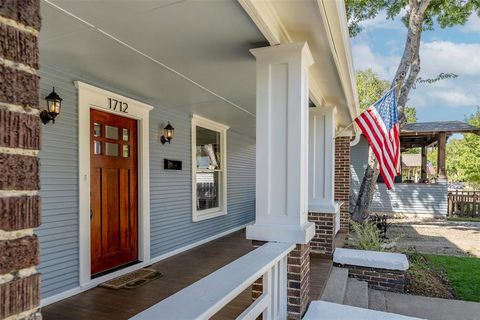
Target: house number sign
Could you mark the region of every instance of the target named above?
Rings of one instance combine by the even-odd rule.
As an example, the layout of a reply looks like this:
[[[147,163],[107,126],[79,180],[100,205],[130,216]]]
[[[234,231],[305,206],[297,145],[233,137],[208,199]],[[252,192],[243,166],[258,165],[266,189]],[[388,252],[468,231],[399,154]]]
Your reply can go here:
[[[119,101],[119,100],[111,98],[108,98],[108,103],[109,109],[123,113],[127,113],[128,105],[126,102]]]

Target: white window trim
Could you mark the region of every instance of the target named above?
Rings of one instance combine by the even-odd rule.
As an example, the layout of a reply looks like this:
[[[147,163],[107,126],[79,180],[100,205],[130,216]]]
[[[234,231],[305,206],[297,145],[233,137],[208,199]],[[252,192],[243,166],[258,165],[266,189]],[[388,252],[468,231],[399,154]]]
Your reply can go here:
[[[192,169],[192,221],[196,222],[220,216],[227,215],[227,131],[229,127],[219,123],[194,114],[192,117],[191,133]],[[196,209],[196,173],[197,169],[196,165],[196,128],[197,126],[219,132],[221,141],[221,168],[223,168],[221,178],[221,184],[220,206],[216,208],[198,211]]]
[[[76,80],[74,83],[78,90],[78,115],[79,169],[79,276],[80,288],[89,288],[97,284],[133,271],[137,266],[131,266],[109,274],[92,279],[91,275],[90,236],[90,118],[90,108],[116,114],[137,120],[138,126],[137,134],[138,192],[138,259],[141,265],[150,262],[150,213],[149,134],[149,113],[154,107],[132,99]],[[107,102],[108,97],[127,102],[129,106],[128,113],[121,113],[109,109]]]

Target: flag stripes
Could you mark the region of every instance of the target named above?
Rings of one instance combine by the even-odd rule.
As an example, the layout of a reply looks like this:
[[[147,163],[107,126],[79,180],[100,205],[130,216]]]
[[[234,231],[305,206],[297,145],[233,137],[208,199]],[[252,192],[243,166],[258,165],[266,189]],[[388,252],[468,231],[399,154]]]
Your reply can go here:
[[[368,141],[373,152],[378,161],[380,169],[380,173],[387,188],[390,189],[393,187],[395,177],[400,171],[400,146],[399,129],[396,105],[396,99],[394,90],[392,89],[378,101],[361,114],[355,121]]]

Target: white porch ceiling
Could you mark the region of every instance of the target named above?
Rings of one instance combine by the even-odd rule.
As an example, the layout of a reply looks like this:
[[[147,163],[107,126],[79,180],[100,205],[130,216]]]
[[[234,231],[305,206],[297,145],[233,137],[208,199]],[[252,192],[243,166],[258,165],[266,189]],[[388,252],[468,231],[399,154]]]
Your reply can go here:
[[[255,137],[255,60],[248,50],[265,41],[261,33],[236,1],[190,1],[180,0],[142,1],[84,1],[50,0],[42,2],[42,28],[39,41],[41,67],[58,69],[82,80],[95,84],[153,105],[160,105],[191,113],[195,113],[226,124],[236,131]]]

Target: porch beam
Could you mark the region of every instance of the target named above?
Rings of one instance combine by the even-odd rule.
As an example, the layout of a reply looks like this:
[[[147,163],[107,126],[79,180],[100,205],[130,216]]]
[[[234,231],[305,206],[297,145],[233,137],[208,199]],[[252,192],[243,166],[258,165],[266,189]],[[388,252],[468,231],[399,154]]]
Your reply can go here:
[[[303,42],[255,49],[250,50],[257,60],[256,155],[256,220],[254,225],[247,227],[247,238],[254,240],[271,241],[307,244],[312,238],[315,232],[313,223],[307,222],[308,198],[308,92],[309,66],[314,62],[307,44]]]

